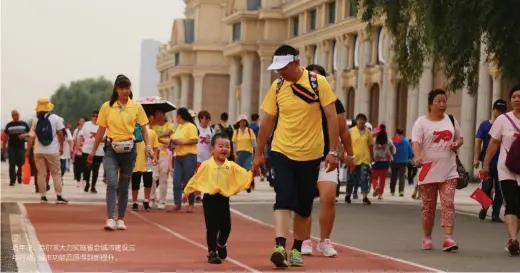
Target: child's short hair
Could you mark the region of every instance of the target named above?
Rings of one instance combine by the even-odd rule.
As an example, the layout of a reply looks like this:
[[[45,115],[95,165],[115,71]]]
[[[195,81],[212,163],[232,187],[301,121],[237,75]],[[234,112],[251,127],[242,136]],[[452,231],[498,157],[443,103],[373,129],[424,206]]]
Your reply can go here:
[[[226,139],[230,140],[229,136],[227,134],[221,133],[217,133],[212,137],[211,142],[211,146],[214,147],[217,139]]]

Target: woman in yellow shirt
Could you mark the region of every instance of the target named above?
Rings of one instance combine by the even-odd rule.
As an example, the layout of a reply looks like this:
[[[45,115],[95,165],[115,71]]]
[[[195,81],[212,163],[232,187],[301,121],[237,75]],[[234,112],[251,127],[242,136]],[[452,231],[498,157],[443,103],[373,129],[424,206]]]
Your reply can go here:
[[[206,236],[208,251],[208,262],[214,264],[220,264],[222,259],[227,259],[227,242],[231,229],[231,221],[229,201],[229,197],[237,194],[245,189],[249,188],[253,178],[252,172],[246,170],[235,163],[227,160],[230,152],[230,141],[228,135],[221,133],[216,133],[211,140],[211,151],[212,157],[201,164],[197,172],[188,183],[185,188],[183,202],[187,201],[187,196],[192,194],[196,191],[204,192],[203,201],[204,215],[207,232]]]
[[[197,161],[197,145],[199,136],[197,127],[194,123],[194,119],[186,108],[178,108],[176,118],[179,125],[174,132],[172,139],[173,144],[175,144],[175,157],[173,177],[174,187],[174,205],[172,211],[180,211],[182,204],[182,181],[188,181],[191,179],[195,172]],[[195,195],[193,192],[189,197],[189,201],[188,212],[192,212],[194,207]]]
[[[145,152],[147,156],[153,157],[153,152],[150,143],[147,127],[148,119],[142,106],[138,103],[132,100],[131,83],[129,79],[123,75],[118,75],[115,81],[111,99],[103,104],[99,112],[97,121],[99,126],[95,139],[92,151],[87,159],[87,164],[92,164],[95,153],[103,137],[106,132],[106,140],[104,144],[105,154],[103,163],[107,179],[107,192],[106,197],[108,220],[106,221],[105,230],[125,230],[126,226],[123,219],[125,215],[128,202],[129,183],[132,176],[136,158],[136,142],[144,141],[145,145]],[[117,215],[118,219],[116,223],[116,198],[118,198],[118,211]]]
[[[239,128],[234,131],[232,138],[235,162],[237,162],[240,166],[249,171],[251,168],[253,153],[256,146],[256,136],[254,132],[248,127],[248,121],[246,115],[240,115],[237,121]]]

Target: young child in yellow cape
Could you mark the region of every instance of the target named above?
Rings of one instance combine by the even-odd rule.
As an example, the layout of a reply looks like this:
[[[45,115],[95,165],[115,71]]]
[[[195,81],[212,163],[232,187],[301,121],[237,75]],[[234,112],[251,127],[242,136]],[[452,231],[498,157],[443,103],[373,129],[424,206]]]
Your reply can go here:
[[[183,203],[188,202],[188,196],[195,191],[199,191],[204,194],[202,201],[207,232],[206,237],[208,249],[208,262],[214,264],[220,264],[222,259],[226,259],[227,255],[227,241],[229,237],[231,228],[229,197],[237,194],[249,188],[254,177],[251,171],[247,171],[234,162],[226,160],[230,152],[230,147],[231,143],[229,138],[226,134],[216,133],[211,140],[211,149],[212,157],[208,160],[203,162],[196,173],[189,181],[184,190]]]

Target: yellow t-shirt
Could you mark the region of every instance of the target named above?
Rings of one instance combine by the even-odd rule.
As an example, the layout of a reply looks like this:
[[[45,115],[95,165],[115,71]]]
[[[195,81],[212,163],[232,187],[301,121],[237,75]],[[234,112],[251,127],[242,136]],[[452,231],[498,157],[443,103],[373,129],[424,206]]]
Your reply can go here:
[[[240,192],[249,188],[253,179],[253,175],[251,171],[247,171],[234,162],[226,160],[222,166],[217,165],[213,157],[203,162],[196,173],[189,181],[184,189],[184,193],[187,195],[197,191],[208,194],[214,194],[219,193],[224,196],[229,197],[237,194]]]
[[[277,128],[274,134],[272,145],[272,151],[280,152],[292,160],[301,161],[305,161],[314,160],[322,157],[324,148],[324,140],[320,107],[316,102],[310,104],[293,94],[291,86],[292,82],[285,81],[276,97],[276,92],[278,80],[275,80],[271,86],[266,96],[261,108],[266,113],[272,115],[276,115],[279,107],[280,111]],[[336,97],[326,78],[317,74],[317,80],[319,92],[319,98],[321,106],[326,106],[336,101]],[[308,71],[304,68],[303,76],[296,82],[311,92],[313,92],[310,82]]]
[[[135,139],[134,132],[136,123],[142,126],[148,124],[148,119],[142,105],[130,99],[129,98],[126,106],[121,106],[117,100],[111,107],[108,101],[103,104],[100,109],[97,121],[98,125],[107,128],[106,134],[108,138],[114,141],[122,141]]]
[[[137,158],[136,156],[135,166],[133,172],[146,172],[146,162],[145,149],[145,145],[144,141],[142,141],[136,144],[136,146]],[[152,149],[157,148],[158,148],[160,143],[158,141],[157,135],[154,130],[148,129],[147,131]]]
[[[174,124],[169,122],[166,122],[162,125],[158,125],[156,124],[151,126],[151,129],[156,132],[157,135],[159,135],[165,132],[170,129],[171,129],[172,132],[169,137],[167,136],[161,137],[164,139],[169,139],[173,136],[174,132]],[[167,149],[167,145],[165,144],[159,143],[160,147],[160,155],[164,155],[168,152],[165,150]]]
[[[351,136],[353,147],[354,156],[354,160],[356,165],[366,164],[369,165],[371,164],[370,145],[374,145],[374,141],[372,133],[368,128],[364,128],[362,136],[359,130],[356,126],[351,129]]]
[[[244,128],[247,130],[242,131],[239,129],[234,131],[232,139],[233,140],[231,141],[236,143],[236,151],[246,151],[252,153],[253,153],[253,148],[252,141],[256,141],[256,136],[254,132],[249,128]]]
[[[172,138],[182,140],[184,141],[189,140],[198,140],[198,132],[197,127],[193,123],[189,122],[185,122],[185,123],[178,126],[174,133]],[[176,145],[175,152],[176,156],[182,156],[190,154],[197,154],[197,142],[189,145]]]

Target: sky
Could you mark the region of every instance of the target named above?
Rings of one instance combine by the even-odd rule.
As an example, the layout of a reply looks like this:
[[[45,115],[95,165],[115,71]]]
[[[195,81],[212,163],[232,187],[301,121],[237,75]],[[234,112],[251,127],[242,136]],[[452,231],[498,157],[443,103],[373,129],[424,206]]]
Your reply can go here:
[[[103,76],[112,82],[118,74],[125,74],[131,79],[135,90],[139,85],[140,51],[142,39],[152,39],[165,43],[169,41],[174,18],[184,18],[184,0],[1,0],[1,125],[11,121],[10,113],[12,109],[17,109],[23,118],[31,118],[38,98],[45,97],[49,98],[62,84],[67,84],[72,81]]]

